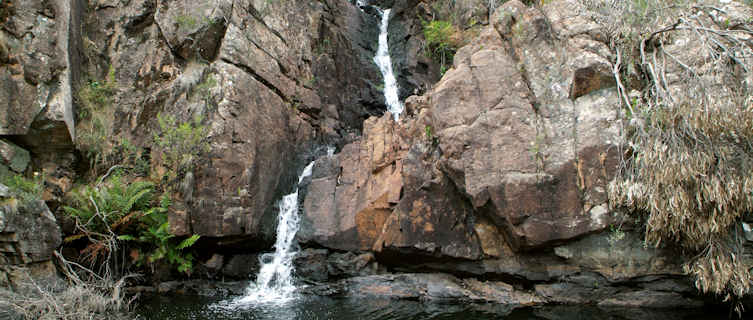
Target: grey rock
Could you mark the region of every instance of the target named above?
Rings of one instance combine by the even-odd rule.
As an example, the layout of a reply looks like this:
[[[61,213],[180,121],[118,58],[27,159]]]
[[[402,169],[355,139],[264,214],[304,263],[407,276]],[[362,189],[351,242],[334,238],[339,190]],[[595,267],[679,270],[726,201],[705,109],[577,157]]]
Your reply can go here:
[[[62,1],[25,0],[14,5],[14,12],[4,24],[5,28],[0,34],[0,41],[7,52],[3,53],[3,68],[0,68],[0,101],[4,102],[0,107],[0,135],[19,135],[22,140],[28,139],[27,144],[45,150],[71,147],[75,133],[71,83],[72,73],[77,72],[78,65],[71,63],[71,51],[68,46],[77,41],[78,34],[70,34],[66,32],[72,24],[79,23],[73,18],[78,6],[78,2]]]
[[[210,259],[205,262],[204,261],[204,265],[209,271],[216,272],[217,272],[221,270],[223,266],[224,257],[222,255],[218,254],[213,254]]]
[[[682,275],[682,260],[670,251],[651,247],[644,247],[642,237],[635,232],[621,231],[620,233],[606,232],[586,237],[555,248],[555,254],[567,260],[571,264],[597,271],[612,280],[628,279],[650,274]]]
[[[178,0],[179,1],[161,1],[156,5],[167,10],[159,10],[155,16],[155,20],[169,45],[172,50],[185,59],[189,59],[198,55],[203,59],[211,61],[216,57],[217,51],[225,32],[226,26],[232,14],[231,10],[233,6],[233,2],[228,0],[209,2],[202,2]]]
[[[367,253],[358,254],[351,252],[346,252],[344,253],[332,253],[327,259],[327,270],[329,275],[334,278],[349,276],[363,276],[376,274],[380,271],[374,254],[369,252]]]
[[[686,298],[682,294],[674,292],[665,292],[646,290],[635,291],[618,293],[598,303],[599,306],[617,306],[624,307],[657,308],[699,308],[703,306],[703,302],[699,300]]]
[[[5,215],[4,208],[0,208],[0,232],[1,234],[4,230],[6,226],[6,219]]]
[[[293,262],[295,267],[296,277],[309,282],[323,282],[329,279],[327,268],[327,258],[328,250],[324,249],[314,249],[308,248],[296,254]]]
[[[31,159],[29,152],[13,143],[4,140],[0,140],[0,165],[5,165],[13,171],[17,173],[24,173]]]
[[[10,192],[8,187],[2,184],[0,184],[0,197],[8,197],[10,196]]]
[[[496,281],[480,281],[473,279],[459,279],[453,276],[445,274],[416,274],[375,275],[345,279],[333,284],[315,287],[308,291],[323,294],[328,294],[362,298],[378,298],[443,301],[490,302],[512,306],[527,306],[540,304],[544,301],[534,295],[518,290],[507,284]]]
[[[255,254],[242,254],[240,255],[234,255],[229,258],[222,269],[222,275],[235,279],[253,279],[258,272],[260,267],[259,256]]]
[[[0,235],[0,247],[16,248],[5,254],[11,264],[24,264],[47,261],[53,258],[53,253],[62,243],[62,235],[55,218],[49,210],[44,201],[39,200],[16,205],[12,204],[7,204],[0,206],[0,211],[4,212],[2,221],[4,226]]]

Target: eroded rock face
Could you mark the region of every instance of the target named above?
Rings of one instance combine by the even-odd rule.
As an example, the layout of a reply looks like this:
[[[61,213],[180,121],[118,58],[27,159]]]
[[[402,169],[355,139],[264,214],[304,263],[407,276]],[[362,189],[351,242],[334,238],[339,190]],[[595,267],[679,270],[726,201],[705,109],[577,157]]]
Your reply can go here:
[[[370,250],[381,233],[381,228],[390,213],[390,207],[399,200],[402,186],[401,164],[396,160],[401,151],[399,147],[400,136],[397,131],[397,125],[391,120],[391,116],[386,115],[380,118],[371,118],[364,123],[364,135],[362,140],[346,145],[338,155],[318,160],[313,169],[312,180],[308,187],[301,227],[298,236],[303,242],[313,242],[332,248],[343,250]]]
[[[699,301],[685,298],[692,285],[682,278],[682,264],[668,251],[644,247],[638,234],[626,224],[622,231],[607,228],[625,220],[609,208],[606,189],[617,168],[619,133],[619,102],[611,72],[612,56],[599,25],[578,15],[584,8],[576,1],[553,1],[541,7],[529,7],[518,1],[509,1],[496,10],[490,23],[469,44],[458,51],[452,67],[435,86],[424,95],[411,97],[406,100],[407,118],[395,124],[386,116],[365,121],[363,137],[344,147],[339,154],[318,160],[304,205],[304,221],[299,237],[302,242],[343,250],[372,250],[378,259],[399,270],[418,272],[429,270],[485,276],[494,275],[520,281],[519,286],[533,286],[532,296],[545,302],[600,303],[604,306],[629,306],[654,298],[656,307],[697,306]],[[400,284],[364,285],[368,292],[403,292]],[[362,292],[360,284],[347,290]],[[330,287],[325,292],[339,291]]]
[[[0,135],[29,135],[28,144],[43,150],[62,148],[71,148],[75,134],[71,82],[79,66],[71,65],[69,44],[76,41],[77,34],[73,35],[68,32],[71,23],[76,24],[73,18],[78,6],[77,2],[59,1],[24,0],[15,2],[2,9],[8,13],[0,22],[0,102]]]
[[[206,60],[210,61],[215,58],[219,44],[224,34],[227,21],[230,16],[234,1],[225,0],[223,1],[202,2],[190,1],[160,1],[157,5],[159,10],[154,17],[169,46],[176,54],[185,59],[189,59],[197,55]]]
[[[181,123],[200,115],[209,129],[208,140],[212,148],[194,171],[182,178],[180,191],[170,214],[171,232],[177,235],[198,234],[229,239],[221,245],[261,248],[273,240],[276,211],[275,203],[282,195],[291,191],[297,174],[295,169],[307,160],[301,151],[310,150],[314,141],[342,141],[349,131],[360,129],[363,118],[379,113],[384,99],[376,87],[381,81],[378,70],[371,60],[376,50],[378,20],[344,0],[312,1],[254,1],[248,0],[204,2],[166,0],[162,1],[99,2],[87,18],[85,52],[87,72],[93,80],[102,79],[112,70],[117,89],[112,99],[113,136],[126,138],[143,147],[151,147],[153,134],[158,128],[155,116],[160,113],[172,115]],[[151,149],[153,164],[159,172],[161,150]]]
[[[55,218],[43,201],[39,200],[21,204],[19,200],[11,199],[0,206],[0,221],[0,260],[0,264],[21,265],[46,262],[53,258],[53,252],[62,244],[62,235]]]
[[[510,1],[498,9],[489,25],[468,46],[461,48],[455,56],[454,66],[424,97],[408,99],[408,110],[415,116],[398,124],[390,123],[387,117],[366,121],[363,139],[346,146],[334,161],[327,161],[327,173],[314,179],[305,202],[305,220],[311,222],[302,232],[302,240],[343,249],[391,250],[473,260],[544,247],[605,229],[615,219],[607,205],[606,186],[616,167],[616,146],[618,142],[617,95],[608,78],[610,49],[593,33],[572,31],[597,27],[575,17],[580,8],[565,0],[543,8],[528,7],[517,1]]]

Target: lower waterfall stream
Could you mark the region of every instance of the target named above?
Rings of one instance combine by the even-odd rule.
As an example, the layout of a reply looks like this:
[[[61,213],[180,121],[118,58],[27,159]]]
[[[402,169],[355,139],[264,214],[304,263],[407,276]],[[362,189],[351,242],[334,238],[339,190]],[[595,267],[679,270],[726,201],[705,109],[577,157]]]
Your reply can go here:
[[[300,217],[298,211],[298,185],[302,180],[311,175],[314,163],[312,160],[304,169],[298,179],[294,192],[284,196],[279,204],[280,208],[276,233],[275,252],[262,254],[262,264],[256,280],[247,290],[247,295],[235,302],[240,304],[255,303],[283,303],[291,299],[295,288],[293,281],[293,259],[296,253],[293,247],[295,236],[299,228]]]

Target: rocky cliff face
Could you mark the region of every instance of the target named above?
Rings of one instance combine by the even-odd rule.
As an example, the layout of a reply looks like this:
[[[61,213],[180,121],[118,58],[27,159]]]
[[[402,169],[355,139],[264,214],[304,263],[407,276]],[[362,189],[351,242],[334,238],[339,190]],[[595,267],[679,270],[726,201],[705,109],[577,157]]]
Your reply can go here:
[[[292,186],[296,168],[309,156],[303,153],[314,145],[337,143],[361,128],[363,119],[381,113],[385,106],[378,88],[381,78],[371,60],[376,50],[378,20],[345,1],[169,1],[28,1],[7,6],[2,29],[2,63],[5,117],[0,134],[14,136],[13,140],[30,150],[41,168],[45,162],[61,163],[73,149],[77,134],[99,134],[105,151],[123,139],[130,140],[150,154],[154,165],[159,168],[161,151],[151,149],[157,113],[170,114],[182,123],[200,115],[209,128],[210,153],[201,166],[186,178],[170,221],[173,233],[180,235],[193,233],[222,238],[241,236],[269,241],[273,236],[274,202]],[[84,87],[105,84],[110,87],[101,125],[86,119],[80,102],[77,118],[73,101]],[[61,168],[69,177],[82,173],[74,165]],[[50,148],[56,150],[58,156],[48,156]],[[70,189],[70,185],[61,187],[63,193]]]
[[[682,277],[682,263],[673,251],[646,248],[632,222],[611,208],[606,194],[608,183],[615,175],[620,155],[619,99],[612,71],[613,54],[607,42],[606,29],[588,18],[588,9],[578,1],[552,1],[540,6],[528,6],[519,1],[508,1],[494,12],[490,24],[482,29],[477,37],[456,52],[452,68],[423,96],[410,96],[405,103],[410,117],[396,124],[387,116],[366,120],[362,137],[344,147],[339,154],[317,160],[308,190],[300,239],[306,243],[342,250],[374,251],[378,260],[398,270],[421,272],[430,270],[506,280],[526,294],[532,293],[540,302],[587,303],[627,306],[649,305],[662,307],[699,305],[699,301],[686,298],[694,292],[689,281]],[[373,283],[362,279],[341,285],[365,294],[381,296],[382,278],[373,278]],[[525,294],[515,303],[531,302]],[[406,281],[421,283],[421,277]],[[369,284],[361,291],[362,280]]]

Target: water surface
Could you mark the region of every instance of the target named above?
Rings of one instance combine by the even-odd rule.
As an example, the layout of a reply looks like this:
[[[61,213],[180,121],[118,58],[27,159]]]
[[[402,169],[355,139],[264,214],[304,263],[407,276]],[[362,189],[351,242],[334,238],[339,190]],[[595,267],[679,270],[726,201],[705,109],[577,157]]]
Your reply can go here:
[[[238,300],[192,296],[163,297],[158,296],[142,300],[137,312],[142,319],[169,320],[220,320],[243,319],[317,320],[332,319],[386,320],[419,319],[465,319],[469,320],[492,319],[520,320],[527,319],[566,320],[631,320],[645,319],[668,320],[728,320],[727,313],[723,310],[682,310],[616,309],[606,310],[595,307],[571,306],[557,306],[511,310],[506,306],[495,304],[465,304],[373,299],[336,299],[324,297],[308,296],[300,297],[282,304],[268,303],[260,303],[240,305],[234,302]]]

